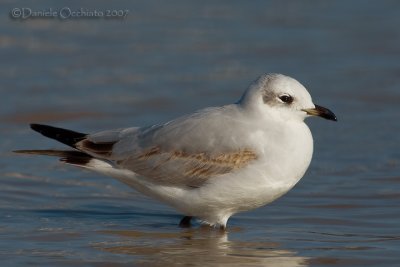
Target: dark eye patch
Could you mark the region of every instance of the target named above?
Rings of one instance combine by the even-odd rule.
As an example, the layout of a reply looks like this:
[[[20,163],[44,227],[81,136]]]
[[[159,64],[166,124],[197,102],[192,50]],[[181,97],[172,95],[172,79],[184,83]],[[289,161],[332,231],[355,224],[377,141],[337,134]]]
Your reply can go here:
[[[293,102],[293,97],[289,95],[285,94],[280,96],[279,95],[279,99],[285,103],[290,104]]]

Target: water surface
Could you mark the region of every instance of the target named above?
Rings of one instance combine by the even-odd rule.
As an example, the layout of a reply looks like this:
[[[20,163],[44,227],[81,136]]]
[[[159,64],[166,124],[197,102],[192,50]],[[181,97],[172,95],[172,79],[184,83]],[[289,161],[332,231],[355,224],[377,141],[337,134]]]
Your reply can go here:
[[[187,1],[97,2],[81,7],[103,9],[130,9],[127,19],[73,19],[62,21],[54,19],[11,20],[8,13],[14,7],[27,6],[34,8],[63,7],[80,8],[80,3],[42,1],[30,2],[4,3],[0,13],[0,78],[1,82],[0,129],[1,136],[0,173],[0,257],[3,266],[133,266],[186,265],[203,266],[396,266],[400,259],[400,173],[399,130],[400,21],[398,1],[228,1],[192,3]],[[316,103],[330,108],[338,115],[339,123],[316,119],[308,120],[315,139],[315,151],[312,163],[306,175],[291,192],[270,205],[231,217],[226,233],[202,228],[197,224],[191,229],[181,229],[176,226],[182,216],[168,207],[144,197],[113,179],[60,164],[52,158],[16,156],[9,151],[27,148],[59,148],[63,146],[29,131],[28,123],[39,122],[87,132],[161,122],[206,106],[220,105],[236,101],[249,83],[263,72],[281,72],[295,77],[309,89]]]

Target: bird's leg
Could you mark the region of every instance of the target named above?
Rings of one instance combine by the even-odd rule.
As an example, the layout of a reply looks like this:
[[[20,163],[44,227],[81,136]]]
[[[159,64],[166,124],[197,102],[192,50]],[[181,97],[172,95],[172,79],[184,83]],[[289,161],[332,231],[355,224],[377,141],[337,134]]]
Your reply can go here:
[[[179,224],[180,227],[183,228],[187,228],[191,227],[191,222],[192,216],[186,216],[182,218]]]

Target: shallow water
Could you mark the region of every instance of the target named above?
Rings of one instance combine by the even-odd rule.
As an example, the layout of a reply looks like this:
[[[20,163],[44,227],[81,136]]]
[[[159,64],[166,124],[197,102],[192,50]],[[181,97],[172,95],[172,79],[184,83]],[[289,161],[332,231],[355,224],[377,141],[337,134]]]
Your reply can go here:
[[[400,178],[399,125],[400,22],[398,1],[258,1],[251,2],[237,1],[190,3],[186,1],[119,3],[98,2],[88,7],[59,2],[58,6],[46,1],[30,5],[25,3],[4,3],[0,13],[0,75],[2,96],[0,110],[1,153],[0,158],[0,258],[3,266],[33,265],[38,266],[157,266],[161,265],[224,266],[397,266],[400,259]],[[227,232],[213,231],[196,226],[191,229],[181,229],[176,226],[182,215],[167,207],[144,197],[114,180],[60,164],[52,158],[16,156],[9,151],[27,148],[58,148],[62,146],[29,130],[27,124],[31,122],[47,123],[86,132],[161,122],[206,106],[219,105],[236,101],[246,86],[262,72],[281,72],[297,78],[309,89],[316,103],[330,108],[339,116],[338,124],[316,119],[308,120],[315,139],[315,149],[313,161],[306,175],[291,192],[268,206],[230,218]],[[71,19],[63,21],[52,19],[10,20],[8,13],[12,8],[23,6],[39,9],[64,7],[100,9],[130,9],[127,19]]]

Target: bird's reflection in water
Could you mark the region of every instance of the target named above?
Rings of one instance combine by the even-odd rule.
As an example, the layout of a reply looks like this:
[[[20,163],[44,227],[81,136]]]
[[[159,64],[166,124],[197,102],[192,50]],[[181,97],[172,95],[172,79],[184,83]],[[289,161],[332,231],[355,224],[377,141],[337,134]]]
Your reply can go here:
[[[112,253],[119,254],[124,254],[137,256],[136,263],[140,263],[148,266],[157,266],[162,265],[169,266],[176,265],[205,266],[209,265],[226,266],[307,266],[307,258],[296,255],[296,252],[279,248],[279,244],[267,241],[266,242],[258,241],[254,242],[237,240],[233,241],[229,241],[227,232],[212,230],[208,228],[200,228],[198,229],[186,229],[179,232],[143,232],[131,230],[113,231],[102,231],[102,233],[116,235],[120,236],[118,241],[93,244],[95,248]],[[236,228],[231,228],[229,232],[237,232],[242,230]]]

